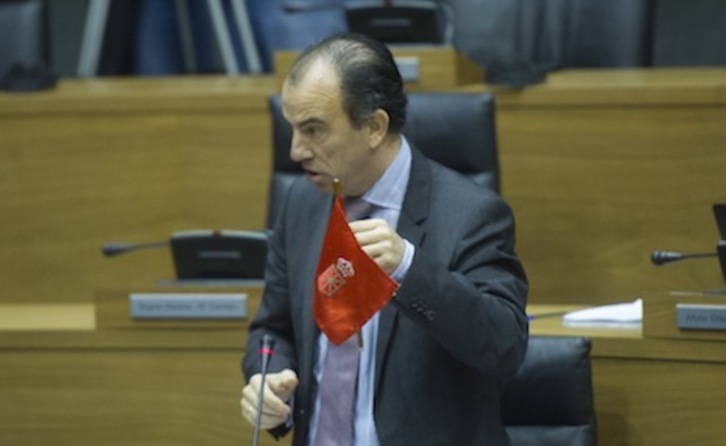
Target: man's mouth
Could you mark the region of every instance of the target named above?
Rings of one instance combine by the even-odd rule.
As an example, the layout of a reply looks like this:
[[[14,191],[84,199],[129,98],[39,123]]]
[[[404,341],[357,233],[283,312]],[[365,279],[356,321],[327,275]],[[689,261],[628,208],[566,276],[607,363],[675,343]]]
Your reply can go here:
[[[304,169],[305,174],[308,179],[310,180],[314,180],[319,179],[324,175],[320,172],[308,169]]]
[[[315,176],[315,177],[323,175],[322,173],[318,171],[305,166],[301,166],[303,169],[306,175],[311,176]]]

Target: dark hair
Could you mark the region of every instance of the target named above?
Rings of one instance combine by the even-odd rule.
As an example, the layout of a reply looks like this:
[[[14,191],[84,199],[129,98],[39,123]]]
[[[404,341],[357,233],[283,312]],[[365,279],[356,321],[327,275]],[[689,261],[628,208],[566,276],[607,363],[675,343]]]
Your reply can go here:
[[[389,132],[399,133],[405,123],[407,99],[403,89],[403,82],[390,50],[383,44],[360,34],[350,33],[339,33],[326,38],[304,50],[292,65],[287,76],[290,82],[298,82],[312,62],[323,58],[335,68],[339,76],[343,101],[343,107],[354,126],[359,128],[379,107],[389,115]]]

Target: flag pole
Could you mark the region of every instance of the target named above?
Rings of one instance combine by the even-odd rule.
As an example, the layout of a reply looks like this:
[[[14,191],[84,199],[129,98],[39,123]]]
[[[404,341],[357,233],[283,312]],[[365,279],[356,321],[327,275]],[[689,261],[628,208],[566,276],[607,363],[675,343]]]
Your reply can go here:
[[[339,178],[333,178],[333,192],[336,197],[342,197],[342,186],[341,182]],[[356,332],[358,350],[362,352],[363,346],[363,339],[361,329]]]
[[[333,186],[332,184],[334,195],[337,196],[341,196],[342,194],[342,188],[341,181],[337,178],[333,178]]]

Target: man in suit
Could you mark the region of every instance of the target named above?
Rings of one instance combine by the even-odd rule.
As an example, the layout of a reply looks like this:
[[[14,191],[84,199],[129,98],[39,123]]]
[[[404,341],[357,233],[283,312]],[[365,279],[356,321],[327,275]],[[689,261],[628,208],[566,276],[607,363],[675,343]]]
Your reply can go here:
[[[276,347],[265,382],[261,426],[278,436],[294,428],[293,445],[319,445],[326,406],[319,391],[326,382],[324,357],[336,349],[314,323],[312,308],[316,266],[331,210],[333,179],[340,179],[345,200],[370,204],[369,218],[349,222],[361,248],[399,285],[393,297],[361,330],[363,341],[356,383],[351,436],[331,444],[399,446],[412,445],[505,445],[509,443],[501,419],[498,387],[502,378],[514,374],[523,358],[529,333],[525,309],[528,282],[514,249],[514,222],[510,209],[499,196],[421,155],[402,135],[406,102],[402,81],[391,54],[384,45],[353,33],[332,36],[306,49],[291,67],[282,89],[283,113],[294,129],[290,154],[305,170],[305,178],[292,185],[271,238],[266,270],[266,284],[260,308],[252,323],[243,368],[247,381],[241,400],[242,415],[253,424],[261,381],[258,348],[264,334],[274,337]]]

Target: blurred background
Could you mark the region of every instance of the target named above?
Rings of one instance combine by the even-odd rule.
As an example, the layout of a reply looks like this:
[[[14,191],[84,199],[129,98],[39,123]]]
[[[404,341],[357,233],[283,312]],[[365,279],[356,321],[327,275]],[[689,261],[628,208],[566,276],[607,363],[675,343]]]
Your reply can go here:
[[[602,39],[611,42],[624,34],[641,12],[647,16],[648,53],[642,58],[629,64],[660,66],[689,66],[722,65],[726,64],[726,26],[722,25],[726,12],[726,2],[719,0],[696,0],[685,2],[681,0],[616,0],[605,2],[566,0],[450,0],[439,3],[447,8],[453,20],[454,45],[477,62],[509,65],[519,63],[544,62],[541,58],[552,58],[552,43],[548,33],[569,33],[569,39],[593,39],[587,36],[572,36],[574,24],[602,35]],[[110,2],[97,74],[103,76],[222,72],[224,68],[214,38],[206,0],[118,0]],[[343,11],[345,4],[354,4],[356,0],[246,0],[246,5],[263,71],[271,71],[271,55],[277,49],[299,49],[326,34],[346,28]],[[85,25],[91,0],[49,0],[50,39],[54,72],[61,77],[77,76]],[[183,4],[188,14],[188,22],[196,63],[191,67],[184,60],[179,27],[179,7]],[[222,1],[236,51],[241,56],[242,51],[229,1]],[[248,70],[244,57],[238,57],[241,71]]]

